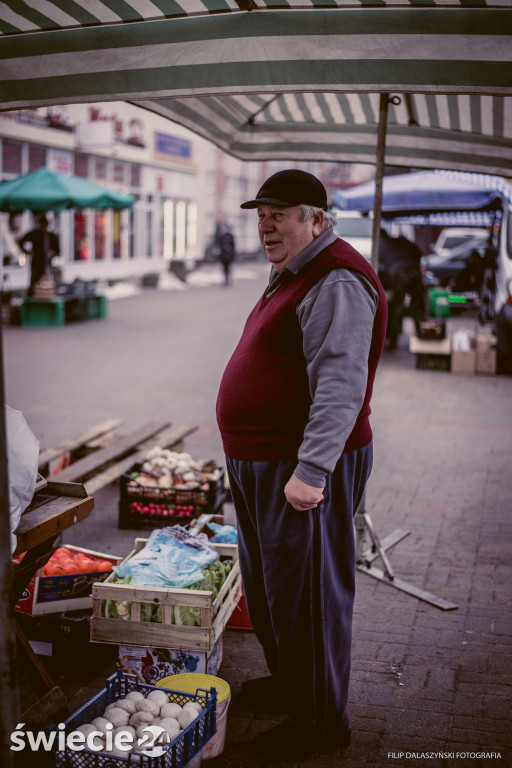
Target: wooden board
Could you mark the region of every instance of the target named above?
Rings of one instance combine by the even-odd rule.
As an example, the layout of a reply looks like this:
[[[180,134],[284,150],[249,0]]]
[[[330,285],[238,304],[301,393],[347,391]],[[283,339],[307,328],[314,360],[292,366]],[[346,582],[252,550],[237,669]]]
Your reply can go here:
[[[89,516],[94,506],[94,501],[93,497],[75,498],[64,496],[58,496],[36,507],[25,512],[21,517],[20,522],[15,532],[17,539],[17,546],[12,556],[16,556],[35,547],[43,542],[56,536],[66,529]]]
[[[169,422],[159,423],[154,422],[146,425],[140,429],[128,435],[120,437],[112,444],[89,455],[71,465],[54,476],[60,481],[76,481],[99,469],[108,463],[119,458],[124,454],[132,451],[134,447],[147,440],[163,430],[169,426]]]
[[[78,436],[63,441],[53,448],[48,448],[42,451],[39,456],[39,469],[45,466],[51,461],[67,453],[74,451],[95,439],[111,431],[121,424],[123,420],[117,419],[107,419],[107,420],[95,426],[90,428]]]
[[[88,493],[92,495],[102,488],[118,479],[120,475],[128,471],[133,464],[144,461],[149,450],[154,447],[159,446],[163,448],[175,448],[188,435],[197,430],[197,426],[185,426],[157,435],[139,446],[137,452],[112,465],[102,472],[99,473],[85,483]]]

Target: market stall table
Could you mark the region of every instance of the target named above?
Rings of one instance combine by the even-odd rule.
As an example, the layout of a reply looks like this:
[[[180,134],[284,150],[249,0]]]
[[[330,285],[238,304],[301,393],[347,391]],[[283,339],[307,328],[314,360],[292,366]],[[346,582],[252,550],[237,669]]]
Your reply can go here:
[[[14,532],[17,537],[17,545],[12,556],[16,558],[26,552],[20,563],[15,564],[12,604],[14,606],[33,576],[39,568],[43,567],[52,555],[57,540],[61,533],[89,516],[94,506],[94,499],[89,496],[81,483],[66,483],[49,481],[46,487],[35,493],[32,502],[22,515],[19,525]],[[60,688],[56,686],[37,657],[20,627],[16,624],[16,631],[20,646],[34,670],[37,674],[44,692],[40,699],[21,715],[22,720],[29,727],[35,728],[44,726],[52,715],[60,710],[66,703],[66,698]]]

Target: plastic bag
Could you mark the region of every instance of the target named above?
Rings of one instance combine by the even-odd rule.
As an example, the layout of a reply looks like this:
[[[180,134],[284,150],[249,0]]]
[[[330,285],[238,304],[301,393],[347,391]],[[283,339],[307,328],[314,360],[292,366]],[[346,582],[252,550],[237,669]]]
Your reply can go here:
[[[206,524],[216,534],[209,540],[214,543],[222,543],[237,544],[237,531],[232,525],[220,525],[214,522],[210,522]]]
[[[193,537],[182,527],[177,525],[154,530],[150,535],[145,547],[128,560],[113,569],[120,578],[131,577],[131,585],[182,588],[203,579],[202,569],[219,558],[219,554],[209,543],[205,533]]]
[[[39,442],[31,430],[21,412],[13,409],[5,405],[9,494],[10,525],[11,533],[11,553],[16,548],[17,538],[14,533],[19,524],[22,512],[31,504],[34,493],[38,470]]]
[[[471,339],[469,334],[466,329],[458,329],[452,336],[452,350],[454,351],[469,352],[471,348]]]

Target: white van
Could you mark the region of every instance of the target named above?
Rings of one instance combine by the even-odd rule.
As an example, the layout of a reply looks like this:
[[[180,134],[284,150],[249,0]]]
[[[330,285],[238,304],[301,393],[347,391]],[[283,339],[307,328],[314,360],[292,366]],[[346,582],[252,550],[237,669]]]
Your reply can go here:
[[[369,261],[371,261],[372,251],[372,235],[373,219],[368,216],[364,216],[360,213],[355,211],[346,211],[336,210],[337,222],[334,228],[335,233],[349,244]]]
[[[484,228],[470,227],[445,227],[440,233],[436,241],[431,247],[431,251],[437,256],[449,256],[451,252],[456,248],[471,240],[481,240],[484,247],[487,242],[490,233]]]
[[[493,310],[494,318],[494,323],[497,339],[498,363],[498,373],[512,374],[512,204],[506,203],[504,209],[499,241],[495,277]]]

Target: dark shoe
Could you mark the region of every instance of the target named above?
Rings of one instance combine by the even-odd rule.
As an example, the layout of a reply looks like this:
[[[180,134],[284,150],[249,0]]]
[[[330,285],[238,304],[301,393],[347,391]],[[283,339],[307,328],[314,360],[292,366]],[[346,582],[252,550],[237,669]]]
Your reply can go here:
[[[350,745],[350,730],[347,726],[338,732],[322,733],[316,730],[309,730],[286,721],[256,736],[250,745],[250,751],[257,756],[264,758],[292,758],[296,759],[305,758],[316,752],[326,752],[336,749],[343,749]]]
[[[249,679],[242,684],[240,694],[240,700],[249,706],[253,705],[266,707],[270,710],[276,702],[280,698],[277,684],[273,676],[268,675],[260,678]]]

